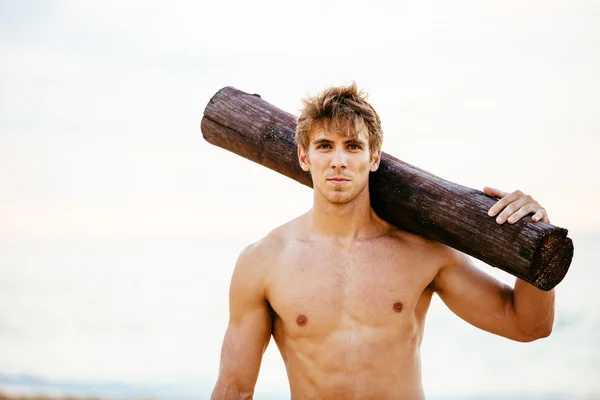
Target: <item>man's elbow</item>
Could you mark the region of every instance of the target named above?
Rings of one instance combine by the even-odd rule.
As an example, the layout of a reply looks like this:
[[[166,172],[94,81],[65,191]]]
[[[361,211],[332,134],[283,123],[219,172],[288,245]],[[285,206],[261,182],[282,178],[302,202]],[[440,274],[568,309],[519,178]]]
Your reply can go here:
[[[541,324],[533,328],[525,329],[520,330],[518,335],[513,339],[520,342],[533,342],[533,341],[545,338],[551,335],[553,327],[552,322],[547,324]]]
[[[244,388],[244,385],[237,384],[233,378],[226,380],[219,377],[211,396],[211,400],[253,400],[253,389],[247,390],[240,390],[239,387]]]

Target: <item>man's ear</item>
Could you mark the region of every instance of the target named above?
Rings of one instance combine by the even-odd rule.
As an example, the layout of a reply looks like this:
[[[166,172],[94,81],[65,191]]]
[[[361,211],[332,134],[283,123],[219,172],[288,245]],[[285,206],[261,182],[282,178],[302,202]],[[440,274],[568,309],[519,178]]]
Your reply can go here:
[[[299,164],[304,171],[310,171],[310,167],[308,161],[308,155],[301,145],[299,145],[297,149],[298,153]]]
[[[378,150],[378,151],[371,155],[371,166],[370,171],[373,172],[377,171],[378,168],[380,163],[381,157],[381,150]]]

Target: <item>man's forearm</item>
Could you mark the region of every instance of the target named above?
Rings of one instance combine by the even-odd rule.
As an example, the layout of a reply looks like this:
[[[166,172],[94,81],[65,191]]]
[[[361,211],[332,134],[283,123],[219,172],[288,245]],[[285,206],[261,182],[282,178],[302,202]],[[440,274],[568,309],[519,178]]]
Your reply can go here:
[[[546,337],[551,334],[554,318],[554,310],[555,294],[554,289],[547,291],[543,291],[520,279],[517,278],[513,292],[512,305],[516,320],[519,327],[525,337],[530,340]]]

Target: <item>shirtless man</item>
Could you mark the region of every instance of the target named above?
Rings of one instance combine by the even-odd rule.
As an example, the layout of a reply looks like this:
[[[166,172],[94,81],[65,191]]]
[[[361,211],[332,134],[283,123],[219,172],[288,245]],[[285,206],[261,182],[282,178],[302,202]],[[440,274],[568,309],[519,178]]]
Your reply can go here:
[[[314,186],[314,204],[310,211],[278,228],[261,240],[243,250],[236,264],[230,287],[230,318],[222,348],[219,376],[211,400],[252,399],[262,357],[272,334],[285,363],[292,399],[399,399],[413,400],[424,399],[421,377],[420,347],[423,335],[425,318],[432,297],[435,292],[453,312],[472,325],[492,333],[523,342],[548,336],[552,329],[554,313],[554,293],[541,291],[518,278],[513,289],[471,265],[469,257],[449,247],[398,229],[377,216],[370,206],[369,172],[377,170],[380,160],[382,136],[379,116],[353,84],[347,87],[329,88],[317,97],[305,99],[296,134],[299,161],[302,168],[311,173]],[[510,194],[486,187],[485,194],[500,199],[488,212],[499,223],[513,223],[531,213],[533,221],[548,221],[548,216],[539,203],[519,191]]]

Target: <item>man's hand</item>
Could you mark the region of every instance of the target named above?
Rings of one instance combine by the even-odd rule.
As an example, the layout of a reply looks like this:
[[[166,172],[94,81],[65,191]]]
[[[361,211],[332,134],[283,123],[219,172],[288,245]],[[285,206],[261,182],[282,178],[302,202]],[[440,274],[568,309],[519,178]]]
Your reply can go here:
[[[524,194],[519,189],[509,194],[494,188],[485,187],[483,193],[488,196],[499,199],[499,201],[488,210],[488,215],[492,217],[497,215],[496,222],[502,224],[507,221],[510,224],[514,224],[526,215],[533,214],[531,218],[533,222],[541,221],[550,223],[546,210],[535,200],[529,195]]]
[[[554,289],[547,291],[543,291],[521,279],[517,278],[513,289],[497,280],[475,266],[467,255],[445,246],[446,252],[442,266],[431,285],[444,303],[457,315],[476,327],[504,337],[523,342],[533,341],[550,335],[553,326],[555,295]],[[530,196],[518,191],[509,194],[493,188],[485,187],[484,194],[498,200],[489,210],[489,215],[496,218],[498,225],[507,222],[512,225],[527,215],[533,214],[532,220],[549,222],[548,216],[542,206]]]

